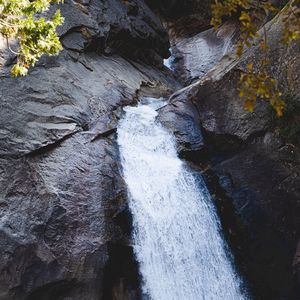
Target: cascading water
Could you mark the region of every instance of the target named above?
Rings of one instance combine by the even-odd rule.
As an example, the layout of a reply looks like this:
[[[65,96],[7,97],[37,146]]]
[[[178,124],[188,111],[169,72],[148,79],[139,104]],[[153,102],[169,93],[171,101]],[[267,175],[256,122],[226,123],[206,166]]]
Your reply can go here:
[[[118,130],[118,141],[120,148],[124,176],[128,187],[130,200],[129,204],[133,217],[133,223],[134,231],[133,235],[134,251],[140,266],[140,270],[143,280],[143,294],[146,299],[163,300],[237,300],[249,299],[241,290],[241,281],[235,272],[220,233],[220,225],[210,197],[201,177],[195,176],[177,156],[174,137],[156,121],[157,114],[156,110],[162,103],[160,99],[144,98],[138,106],[125,108],[126,114],[120,122]]]

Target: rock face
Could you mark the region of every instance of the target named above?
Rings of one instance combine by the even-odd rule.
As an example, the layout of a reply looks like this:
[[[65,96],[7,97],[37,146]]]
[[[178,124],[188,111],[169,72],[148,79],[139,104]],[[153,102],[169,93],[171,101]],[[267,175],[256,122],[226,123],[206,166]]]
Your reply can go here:
[[[160,1],[156,0],[146,0],[150,7],[157,9],[163,18],[167,26],[171,40],[184,37],[189,37],[195,34],[205,30],[210,27],[211,14],[211,5],[215,2],[212,0],[164,0]]]
[[[226,22],[216,31],[211,28],[192,36],[193,37],[186,38],[174,43],[171,48],[172,56],[170,60],[171,68],[174,72],[177,78],[185,85],[190,84],[206,74],[209,70],[219,62],[223,56],[227,54],[232,49],[234,40],[237,34],[238,25],[234,22]]]
[[[266,26],[271,46],[269,53],[271,74],[277,78],[292,105],[287,119],[274,120],[266,103],[260,103],[253,114],[245,112],[236,90],[240,73],[248,62],[257,62],[261,56],[258,47],[254,47],[239,61],[227,56],[218,62],[230,47],[236,28],[234,23],[227,23],[217,34],[209,29],[209,7],[213,1],[188,0],[184,1],[127,0],[66,0],[61,7],[66,23],[58,30],[65,50],[57,57],[43,58],[27,77],[14,79],[9,77],[10,68],[15,58],[6,50],[6,41],[0,41],[0,107],[0,254],[0,300],[52,300],[141,299],[137,267],[130,244],[131,221],[127,205],[127,192],[120,170],[118,149],[116,143],[116,127],[124,105],[135,104],[139,94],[166,96],[177,90],[170,99],[169,104],[160,110],[159,120],[176,135],[181,156],[205,168],[207,181],[218,206],[227,237],[236,253],[241,271],[245,276],[256,299],[298,300],[296,288],[300,286],[299,232],[300,166],[299,132],[293,126],[299,124],[300,100],[299,79],[300,46],[298,42],[288,48],[279,43],[281,28],[280,17]],[[182,83],[191,85],[183,89],[170,72],[162,66],[163,58],[168,58],[170,45],[167,30],[173,47],[175,75]],[[155,12],[164,20],[165,30]]]
[[[206,146],[203,136],[202,130],[199,126],[197,122],[198,115],[197,111],[194,106],[185,98],[181,98],[179,97],[174,104],[171,103],[161,109],[159,114],[158,119],[164,126],[174,133],[177,139],[177,149],[179,154],[183,157],[188,159],[192,159],[192,157],[198,156],[205,152]]]
[[[192,121],[202,129],[207,154],[190,154],[190,159],[197,163],[206,164],[206,172],[208,183],[217,203],[228,238],[236,252],[241,270],[249,282],[250,289],[256,299],[299,299],[299,287],[296,283],[295,271],[299,270],[299,254],[294,257],[300,233],[300,208],[299,197],[300,169],[299,161],[300,155],[299,136],[299,124],[300,90],[297,84],[300,74],[300,43],[298,42],[288,47],[281,45],[280,40],[282,27],[281,16],[277,18],[265,26],[270,44],[269,58],[270,62],[270,72],[278,81],[282,90],[289,102],[287,117],[280,121],[275,119],[267,103],[259,102],[254,113],[245,112],[237,91],[239,78],[247,63],[252,62],[256,68],[261,55],[258,46],[254,46],[239,61],[227,56],[202,78],[190,86],[176,93],[171,97],[170,104],[161,111],[161,121],[169,116],[171,111],[173,115],[185,115],[181,107],[194,105],[198,113]],[[177,135],[188,134],[185,127],[175,128]],[[191,142],[194,134],[189,135]],[[179,145],[183,144],[179,138]],[[194,145],[188,145],[192,149]]]
[[[151,87],[159,94],[168,94],[178,85],[169,72],[141,62],[141,53],[147,48],[149,58],[154,55],[162,65],[162,58],[168,54],[168,38],[158,19],[142,1],[66,1],[62,8],[66,23],[59,29],[65,50],[57,57],[45,58],[30,73],[26,78],[9,78],[10,65],[14,58],[5,53],[5,47],[1,47],[1,58],[2,74],[0,88],[1,107],[0,117],[0,250],[2,257],[0,264],[0,300],[87,299],[136,299],[139,294],[137,271],[129,244],[130,224],[128,224],[127,193],[120,171],[118,149],[115,140],[117,122],[123,105],[134,104],[141,90]],[[111,52],[109,56],[100,55]]]
[[[157,17],[148,7],[143,1],[131,0],[127,1],[113,0],[101,0],[79,1],[67,1],[61,6],[62,14],[69,20],[58,30],[62,38],[62,42],[65,48],[77,51],[82,51],[86,49],[108,53],[114,53],[123,54],[135,59],[140,56],[145,62],[145,59],[151,60],[155,57],[167,57],[169,45],[168,36]]]

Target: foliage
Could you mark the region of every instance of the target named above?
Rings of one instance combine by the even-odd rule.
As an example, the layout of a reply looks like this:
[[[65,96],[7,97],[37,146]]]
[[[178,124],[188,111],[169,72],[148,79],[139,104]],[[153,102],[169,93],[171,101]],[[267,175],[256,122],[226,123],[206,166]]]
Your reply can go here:
[[[277,84],[275,79],[269,76],[264,68],[261,69],[262,71],[258,73],[253,73],[253,64],[248,64],[247,67],[248,72],[242,74],[240,79],[239,96],[246,101],[244,105],[245,109],[251,112],[253,111],[254,107],[257,97],[269,101],[276,111],[278,116],[282,116],[285,106],[285,102],[281,98],[281,92],[277,88]]]
[[[42,15],[47,10],[48,10],[51,4],[63,2],[63,0],[0,0],[0,33],[7,38],[7,44],[10,37],[18,40],[19,44],[18,52],[11,51],[17,55],[17,61],[11,70],[12,76],[27,75],[29,67],[35,65],[35,64],[43,54],[54,55],[58,53],[62,48],[58,37],[56,33],[56,27],[62,24],[63,20],[58,9],[50,19]]]
[[[238,57],[242,56],[245,47],[250,47],[255,39],[259,38],[259,26],[263,23],[266,16],[271,13],[273,14],[279,11],[271,2],[271,0],[224,0],[222,1],[216,0],[212,7],[212,13],[213,15],[211,23],[215,28],[219,27],[222,23],[224,17],[228,17],[236,15],[239,17],[241,33],[240,38],[236,48]],[[259,71],[255,72],[252,64],[249,64],[245,73],[241,75],[239,86],[239,96],[245,100],[245,109],[249,111],[253,111],[257,97],[269,101],[276,111],[278,116],[282,116],[285,107],[285,103],[279,90],[277,81],[269,75],[267,69],[268,61],[265,57],[260,63],[258,69]],[[291,0],[286,6],[283,20],[284,26],[282,39],[282,43],[288,44],[295,40],[300,38],[300,0]],[[264,31],[263,37],[259,45],[262,51],[266,53],[269,48],[267,38],[266,32]]]

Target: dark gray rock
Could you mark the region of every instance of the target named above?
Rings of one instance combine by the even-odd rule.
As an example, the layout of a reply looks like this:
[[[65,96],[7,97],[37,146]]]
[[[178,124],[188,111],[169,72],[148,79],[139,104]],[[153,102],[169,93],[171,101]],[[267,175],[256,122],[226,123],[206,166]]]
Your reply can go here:
[[[262,101],[257,101],[257,106],[254,113],[244,112],[243,104],[238,95],[238,86],[240,74],[245,71],[246,64],[252,62],[255,69],[258,68],[259,62],[263,55],[257,45],[254,45],[240,60],[231,55],[227,55],[198,81],[184,89],[176,92],[176,96],[182,92],[186,93],[188,91],[197,107],[199,114],[199,120],[205,131],[214,133],[216,135],[231,136],[244,141],[267,130],[270,113],[267,103]],[[267,54],[270,61],[271,61],[269,69],[271,75],[278,80],[281,89],[285,94],[289,94],[297,103],[299,100],[299,88],[296,83],[299,76],[299,43],[295,43],[291,46],[287,47],[280,43],[282,28],[280,18],[276,18],[276,22],[273,20],[265,26],[268,35],[270,46],[270,50]]]
[[[248,280],[255,299],[299,299],[299,283],[297,289],[295,272],[299,270],[298,253],[292,264],[300,234],[300,207],[299,196],[300,169],[299,158],[300,148],[298,139],[291,141],[286,138],[287,134],[283,135],[293,122],[294,126],[299,126],[299,112],[298,108],[289,113],[285,123],[274,120],[268,103],[258,100],[254,113],[245,112],[237,91],[240,75],[245,69],[246,63],[253,63],[256,70],[263,55],[256,43],[240,60],[229,56],[225,57],[202,78],[184,89],[178,91],[171,97],[169,105],[161,111],[166,113],[168,119],[169,111],[176,110],[176,99],[186,100],[187,105],[193,103],[198,111],[194,124],[200,124],[209,152],[209,158],[198,155],[192,156],[194,161],[200,160],[203,164],[207,164],[206,170],[210,189],[215,198],[227,236],[235,251],[242,272]],[[300,45],[298,41],[289,46],[282,45],[280,42],[282,27],[280,15],[265,26],[270,46],[267,56],[271,62],[269,69],[270,74],[276,78],[284,95],[292,100],[295,106],[299,108],[300,94],[298,82],[300,66]],[[177,116],[184,115],[183,109],[187,109],[181,104]]]
[[[144,74],[145,67],[141,65],[135,65],[117,56],[108,58],[98,56],[94,54],[81,56],[76,63],[64,52],[57,61],[58,65],[47,68],[35,68],[27,78],[11,78],[1,79],[1,125],[0,154],[6,156],[20,156],[55,143],[63,138],[80,131],[88,131],[91,137],[100,130],[104,131],[112,129],[109,123],[114,121],[113,111],[119,107],[133,102],[133,97],[143,83],[162,85],[167,83],[163,75],[154,69],[147,69],[148,76]]]
[[[86,2],[78,1],[66,1],[61,7],[62,14],[65,18],[65,23],[60,27],[58,32],[62,38],[62,42],[65,48],[78,51],[92,51],[121,53],[136,59],[140,56],[145,57],[145,52],[150,56],[168,57],[169,51],[169,43],[167,33],[163,28],[159,19],[148,7],[143,1],[132,0],[128,1],[112,0],[106,0],[104,1],[96,0]],[[153,59],[149,58],[148,62],[153,63]]]
[[[228,158],[216,163],[212,167],[213,171],[217,176],[227,199],[233,205],[236,221],[244,226],[237,245],[240,249],[241,260],[247,277],[252,285],[255,296],[259,299],[297,299],[294,289],[294,282],[292,266],[292,260],[299,233],[298,231],[300,222],[299,215],[299,184],[300,180],[299,175],[299,147],[287,145],[275,133],[268,133],[263,136],[255,139],[241,150]],[[232,233],[236,232],[236,228],[230,228]]]
[[[169,72],[141,62],[139,54],[145,48],[159,57],[160,65],[168,52],[168,38],[158,19],[142,1],[66,1],[61,7],[66,23],[58,30],[65,49],[58,57],[43,57],[25,78],[10,78],[9,73],[14,56],[7,52],[5,41],[1,42],[0,57],[2,75],[0,82],[0,250],[2,257],[0,264],[0,300],[109,299],[115,293],[118,299],[124,299],[125,295],[139,295],[138,273],[129,240],[130,228],[130,217],[127,211],[127,192],[120,171],[118,148],[116,144],[116,127],[123,106],[136,104],[138,94],[144,90],[151,94],[152,89],[157,96],[168,95],[178,85]],[[113,249],[119,249],[118,253],[127,251],[121,263],[128,272],[116,266],[116,258]],[[109,56],[100,56],[104,52],[116,53]]]
[[[184,37],[189,37],[195,34],[205,30],[210,27],[211,13],[211,5],[215,2],[211,0],[161,0],[163,1],[155,0],[146,0],[147,3],[153,8],[157,9],[162,15],[165,20],[170,31],[169,33],[172,39]]]
[[[202,126],[208,133],[212,133],[215,135],[233,136],[241,140],[246,140],[250,137],[259,133],[265,130],[269,121],[268,116],[271,114],[267,108],[268,104],[261,102],[253,114],[244,110],[243,106],[243,102],[238,95],[238,84],[241,73],[237,70],[225,74],[221,80],[213,81],[207,81],[204,85],[200,86],[197,92],[197,105]]]
[[[59,146],[47,152],[17,159],[1,159],[1,203],[1,236],[0,245],[1,251],[4,255],[1,261],[1,288],[0,299],[52,299],[56,298],[81,299],[98,299],[102,292],[102,287],[104,268],[108,259],[107,242],[118,237],[118,231],[109,220],[118,206],[120,200],[126,201],[124,186],[118,172],[116,148],[110,140],[100,140],[90,143],[89,137],[81,133],[69,138]]]
[[[62,53],[55,64],[46,61],[34,69],[27,78],[2,78],[0,92],[1,103],[0,174],[0,225],[1,229],[0,248],[4,255],[0,264],[0,299],[7,300],[14,299],[100,299],[104,292],[103,287],[104,275],[109,259],[108,243],[127,243],[128,235],[113,219],[126,207],[126,189],[120,173],[118,151],[114,134],[122,106],[136,103],[137,94],[142,87],[148,85],[156,88],[156,93],[170,93],[175,82],[157,69],[134,63],[117,56],[107,57],[100,57],[95,54],[80,55],[76,62],[66,53]]]
[[[65,20],[63,24],[57,30],[64,48],[81,53],[84,52],[92,52],[110,54],[121,54],[132,59],[162,66],[162,58],[169,57],[169,40],[167,32],[163,27],[160,20],[149,8],[143,0],[131,0],[127,1],[115,0],[102,0],[80,1],[66,0],[62,5],[53,5],[48,14],[51,15],[59,7]],[[0,38],[0,66],[12,64],[15,56],[11,51],[7,51],[6,39]],[[15,51],[17,51],[14,41],[10,41],[11,48]]]
[[[234,22],[226,22],[216,31],[212,28],[199,33],[191,37],[183,38],[173,41],[171,49],[172,56],[171,57],[171,68],[175,73],[176,76],[183,84],[188,85],[202,77],[226,55],[232,51],[234,41],[238,32],[238,24]]]
[[[177,145],[178,153],[183,157],[194,161],[196,157],[204,153],[207,149],[200,125],[197,121],[198,117],[198,113],[195,107],[189,100],[189,95],[186,93],[182,93],[172,99],[171,103],[160,109],[158,119],[164,126],[174,133],[177,139]]]

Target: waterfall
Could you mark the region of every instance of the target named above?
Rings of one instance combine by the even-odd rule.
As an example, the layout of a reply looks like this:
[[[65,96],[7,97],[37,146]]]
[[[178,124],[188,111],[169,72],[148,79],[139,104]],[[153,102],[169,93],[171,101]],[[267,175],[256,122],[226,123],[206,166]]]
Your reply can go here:
[[[140,271],[143,281],[143,294],[145,299],[164,300],[238,300],[249,299],[242,292],[240,279],[233,268],[231,258],[220,233],[220,224],[209,194],[199,174],[197,176],[177,157],[175,137],[156,121],[157,110],[163,103],[160,99],[144,98],[137,107],[125,107],[125,114],[118,127],[118,137],[124,177],[129,191],[129,204],[133,217],[133,235],[134,251],[140,267]]]

